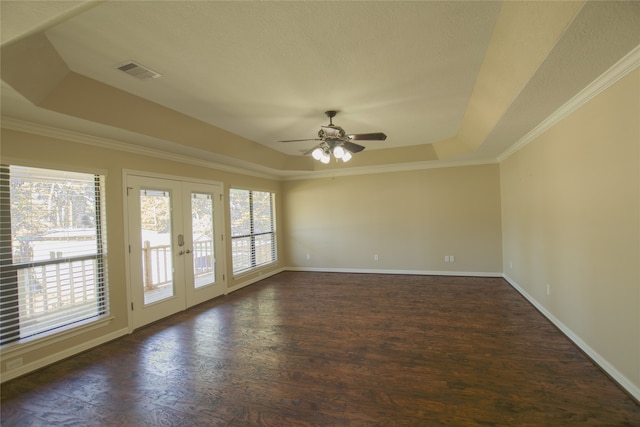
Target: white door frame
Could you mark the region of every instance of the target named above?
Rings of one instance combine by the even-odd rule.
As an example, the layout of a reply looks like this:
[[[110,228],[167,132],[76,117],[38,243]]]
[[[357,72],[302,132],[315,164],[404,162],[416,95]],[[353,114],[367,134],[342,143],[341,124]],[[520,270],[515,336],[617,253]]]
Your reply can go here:
[[[133,176],[160,179],[186,183],[201,184],[217,186],[220,188],[220,193],[221,201],[224,201],[224,184],[219,181],[214,181],[178,176],[142,171],[127,169],[123,169],[122,174],[123,200],[124,247],[125,261],[125,277],[127,304],[127,322],[129,334],[134,330],[132,307],[133,301],[132,289],[131,266],[129,252],[131,239],[129,228],[129,203],[127,182],[129,176]],[[226,261],[226,244],[225,240],[226,229],[224,211],[218,214],[219,228],[215,230],[216,238],[224,241],[220,246],[222,253],[217,253],[216,258],[218,267],[222,272],[222,280],[223,294],[225,294],[228,288]],[[225,205],[222,203],[223,210]]]

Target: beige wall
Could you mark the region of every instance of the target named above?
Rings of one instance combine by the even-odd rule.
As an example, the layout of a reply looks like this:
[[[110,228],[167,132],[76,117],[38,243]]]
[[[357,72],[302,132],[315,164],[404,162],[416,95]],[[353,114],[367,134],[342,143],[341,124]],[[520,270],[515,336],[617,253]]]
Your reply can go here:
[[[443,168],[413,171],[293,181],[284,183],[285,248],[287,266],[308,268],[362,270],[382,270],[416,272],[502,273],[499,178],[499,165],[492,165]],[[455,262],[444,263],[445,255],[455,255]],[[373,260],[377,253],[378,261]]]
[[[547,313],[559,321],[573,338],[589,347],[599,363],[622,375],[615,378],[636,395],[640,396],[640,151],[640,68],[630,74],[596,97],[532,142],[501,163],[501,175],[504,269],[505,275],[525,292]]]
[[[25,366],[82,343],[95,341],[127,328],[122,169],[131,169],[224,182],[225,192],[231,187],[255,188],[277,192],[279,261],[267,274],[283,267],[406,272],[444,272],[454,274],[505,274],[508,279],[587,350],[635,396],[640,396],[640,119],[640,70],[636,70],[498,165],[483,165],[280,182],[9,130],[2,129],[2,158],[43,167],[96,168],[108,171],[107,183],[110,303],[114,320],[106,327],[91,331],[23,355]],[[255,280],[258,274],[233,279],[229,252],[226,265],[229,288]],[[445,255],[455,255],[455,263],[444,263]]]
[[[111,314],[114,318],[109,325],[38,349],[22,355],[24,365],[36,364],[44,358],[90,341],[99,341],[105,337],[127,328],[127,295],[125,271],[123,193],[123,169],[127,169],[223,182],[226,194],[231,187],[255,189],[276,192],[276,210],[281,210],[280,202],[283,198],[281,192],[282,182],[232,173],[156,158],[134,154],[4,129],[2,129],[1,161],[10,161],[29,166],[57,168],[80,168],[85,171],[95,168],[108,173],[106,182],[108,263]],[[234,278],[231,272],[230,240],[227,239],[226,275],[228,288],[240,286],[257,278],[257,273]],[[280,269],[283,265],[281,260],[275,265],[262,271],[263,275]],[[229,236],[229,210],[225,203],[225,217],[226,235]],[[0,373],[7,371],[4,357]],[[278,221],[277,228],[283,230],[282,223]],[[279,241],[284,240],[280,231],[278,237]],[[279,261],[284,257],[280,252]]]

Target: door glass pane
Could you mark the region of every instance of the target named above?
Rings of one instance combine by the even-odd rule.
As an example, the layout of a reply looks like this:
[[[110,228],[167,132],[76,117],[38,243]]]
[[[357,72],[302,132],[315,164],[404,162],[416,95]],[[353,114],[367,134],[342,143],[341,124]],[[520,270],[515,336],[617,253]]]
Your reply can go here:
[[[198,288],[215,282],[215,253],[214,244],[213,199],[210,194],[192,193],[191,198],[191,208],[193,243],[193,265],[195,282],[193,287]]]
[[[174,296],[174,292],[172,255],[171,216],[171,195],[169,191],[163,191],[147,189],[140,189],[142,255],[144,298],[145,305]]]

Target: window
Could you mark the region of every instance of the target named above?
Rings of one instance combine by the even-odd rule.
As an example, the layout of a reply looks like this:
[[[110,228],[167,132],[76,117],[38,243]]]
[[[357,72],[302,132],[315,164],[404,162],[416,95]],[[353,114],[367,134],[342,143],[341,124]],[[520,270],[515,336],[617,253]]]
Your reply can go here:
[[[274,204],[275,194],[268,192],[230,189],[230,206],[233,274],[246,271],[276,261],[276,245]]]
[[[56,331],[79,322],[108,315],[106,259],[106,240],[104,190],[104,176],[91,174],[3,165],[0,172],[0,278],[0,345]]]

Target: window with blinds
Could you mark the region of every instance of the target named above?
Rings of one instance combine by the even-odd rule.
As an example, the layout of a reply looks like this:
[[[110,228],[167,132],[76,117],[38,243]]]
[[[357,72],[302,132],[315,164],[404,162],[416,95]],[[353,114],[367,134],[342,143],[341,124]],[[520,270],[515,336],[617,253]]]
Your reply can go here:
[[[62,328],[108,315],[108,295],[106,263],[107,248],[104,194],[104,176],[64,171],[2,165],[0,173],[0,310],[0,344],[5,344],[58,331]]]
[[[275,225],[275,194],[267,192],[236,189],[230,189],[230,206],[231,228],[233,273],[245,272],[257,267],[272,263],[277,260]]]

